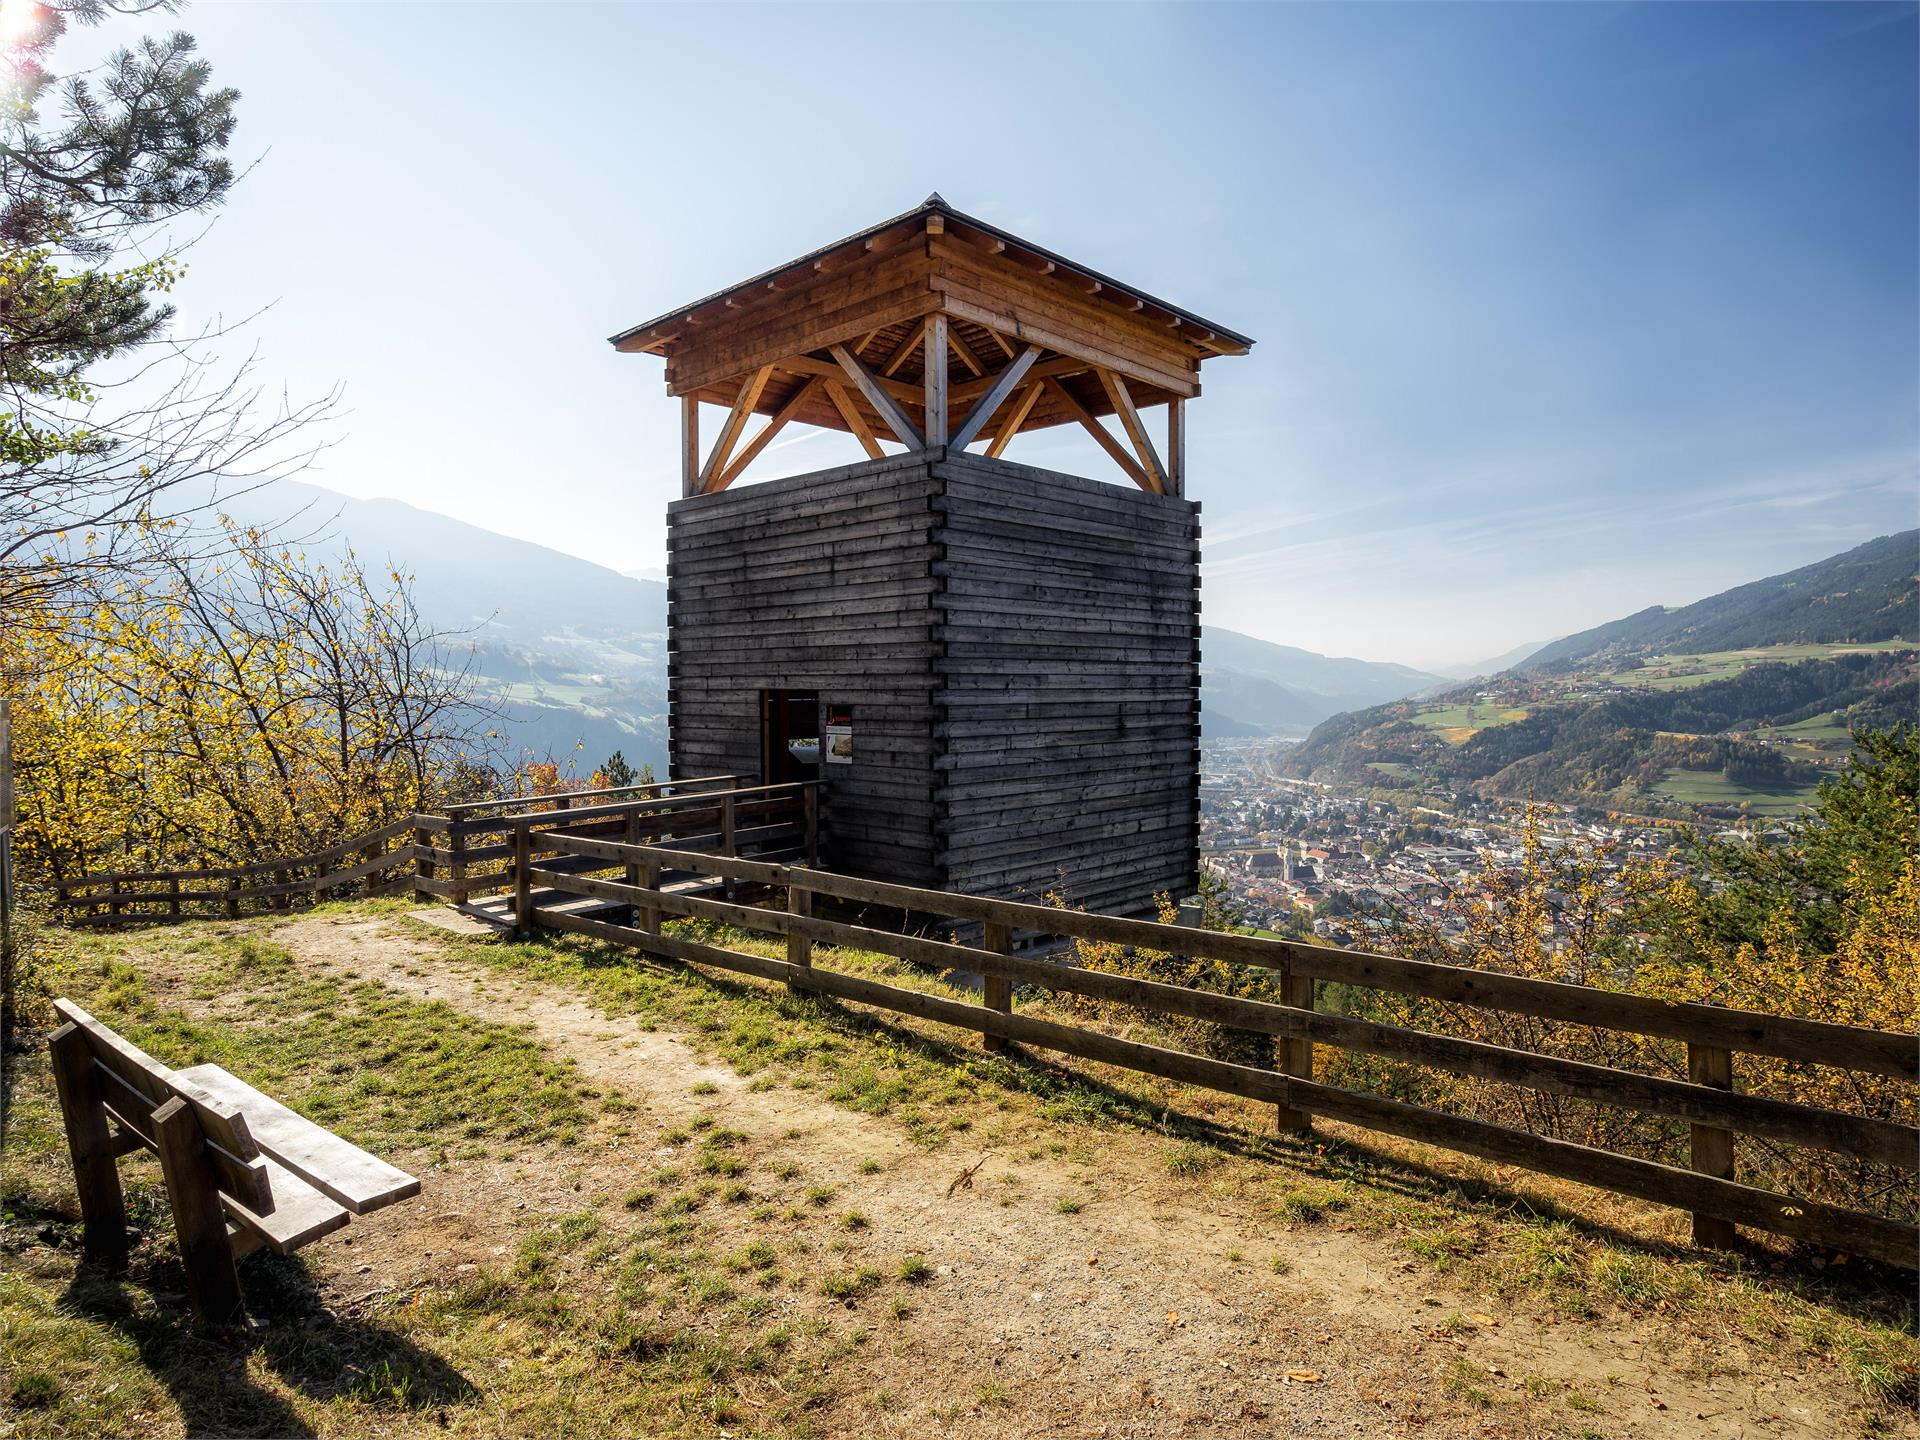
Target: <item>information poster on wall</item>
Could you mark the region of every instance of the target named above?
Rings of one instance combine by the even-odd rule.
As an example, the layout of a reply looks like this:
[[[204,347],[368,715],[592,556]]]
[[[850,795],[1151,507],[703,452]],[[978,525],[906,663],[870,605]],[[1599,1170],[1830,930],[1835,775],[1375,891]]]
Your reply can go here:
[[[823,737],[823,759],[828,764],[851,764],[853,757],[853,713],[850,705],[829,703],[826,707],[826,721]]]

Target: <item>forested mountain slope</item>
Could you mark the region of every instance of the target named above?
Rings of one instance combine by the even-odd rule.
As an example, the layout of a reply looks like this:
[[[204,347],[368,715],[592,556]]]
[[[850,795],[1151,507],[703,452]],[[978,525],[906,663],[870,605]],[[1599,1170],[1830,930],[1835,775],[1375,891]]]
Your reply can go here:
[[[1566,673],[1605,662],[1658,653],[1692,654],[1786,644],[1867,643],[1920,637],[1920,529],[1879,538],[1800,569],[1743,585],[1677,609],[1655,606],[1542,647],[1516,667],[1532,673]]]

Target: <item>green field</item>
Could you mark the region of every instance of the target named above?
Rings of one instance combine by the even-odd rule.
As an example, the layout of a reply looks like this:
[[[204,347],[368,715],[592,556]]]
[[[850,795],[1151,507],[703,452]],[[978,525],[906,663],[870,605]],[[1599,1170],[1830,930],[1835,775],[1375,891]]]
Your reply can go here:
[[[1482,729],[1527,718],[1529,711],[1523,707],[1512,707],[1496,703],[1469,702],[1448,706],[1423,707],[1411,717],[1413,724],[1439,732],[1450,744],[1460,744]]]
[[[1725,806],[1747,805],[1755,815],[1782,817],[1800,814],[1812,801],[1816,792],[1813,785],[1775,791],[1761,790],[1731,782],[1720,772],[1676,769],[1668,771],[1648,793],[1654,798],[1678,804]]]
[[[1622,686],[1664,689],[1684,689],[1731,677],[1746,669],[1762,663],[1790,663],[1812,659],[1828,659],[1847,654],[1913,651],[1916,646],[1902,639],[1864,644],[1801,644],[1699,654],[1651,657],[1642,668],[1614,672],[1604,678]]]
[[[1394,779],[1404,779],[1416,777],[1417,772],[1413,767],[1401,762],[1385,762],[1375,761],[1369,763],[1368,768]]]

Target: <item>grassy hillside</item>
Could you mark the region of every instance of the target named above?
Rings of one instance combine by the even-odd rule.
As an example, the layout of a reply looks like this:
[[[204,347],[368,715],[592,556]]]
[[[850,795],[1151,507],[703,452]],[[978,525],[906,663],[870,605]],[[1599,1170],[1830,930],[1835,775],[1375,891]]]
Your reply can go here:
[[[1749,810],[1762,815],[1793,814],[1809,799],[1821,774],[1845,761],[1854,728],[1885,728],[1920,708],[1914,647],[1800,646],[1693,657],[1691,663],[1565,677],[1513,674],[1425,701],[1404,701],[1339,716],[1325,723],[1284,759],[1288,774],[1330,782],[1378,786],[1383,778],[1412,788],[1438,788],[1662,813]]]

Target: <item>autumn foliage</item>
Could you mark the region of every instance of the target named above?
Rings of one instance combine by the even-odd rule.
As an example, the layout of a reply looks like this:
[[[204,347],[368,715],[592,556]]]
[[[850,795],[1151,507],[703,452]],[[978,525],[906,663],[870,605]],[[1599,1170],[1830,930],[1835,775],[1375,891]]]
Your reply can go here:
[[[225,523],[216,558],[158,527],[147,537],[140,564],[37,609],[16,605],[0,638],[0,692],[13,700],[22,866],[28,872],[71,877],[89,871],[237,863],[319,849],[443,799],[474,792],[483,782],[484,717],[472,707],[466,676],[414,611],[404,576],[370,576],[350,554],[330,565],[316,562],[255,532]]]

